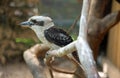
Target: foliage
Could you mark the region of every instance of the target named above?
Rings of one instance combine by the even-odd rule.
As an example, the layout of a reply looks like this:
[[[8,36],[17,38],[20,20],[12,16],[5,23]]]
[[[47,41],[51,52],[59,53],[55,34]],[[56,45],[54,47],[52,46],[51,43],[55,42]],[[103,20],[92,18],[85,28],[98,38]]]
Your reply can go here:
[[[25,38],[16,38],[15,41],[17,43],[24,43],[26,45],[31,46],[35,44],[35,41],[33,39]]]
[[[29,17],[36,14],[38,12],[33,10],[37,7],[35,6],[38,5],[38,0],[1,0],[0,3],[0,47],[1,45],[0,50],[1,50],[0,53],[0,62],[5,63],[6,60],[10,58],[11,54],[13,55],[11,56],[16,56],[16,54],[20,54],[25,50],[27,49],[29,45],[34,45],[32,44],[34,43],[30,40],[26,40],[24,39],[25,44],[17,43],[16,44],[16,40],[18,41],[20,40],[15,38],[20,37],[20,35],[21,34],[21,35],[24,34],[23,32],[22,34],[19,32],[21,32],[25,29],[23,29],[19,26],[18,25],[20,22],[25,20]],[[18,56],[21,57],[23,56]],[[27,43],[28,45],[26,45]],[[27,33],[27,30],[26,31]]]

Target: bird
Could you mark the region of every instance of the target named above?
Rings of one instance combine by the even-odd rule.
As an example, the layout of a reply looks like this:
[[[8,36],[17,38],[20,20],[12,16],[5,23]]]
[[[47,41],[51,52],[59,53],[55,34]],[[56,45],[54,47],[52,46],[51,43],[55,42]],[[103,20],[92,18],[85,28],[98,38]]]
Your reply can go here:
[[[50,48],[50,50],[58,49],[69,44],[69,43],[73,42],[73,40],[71,36],[65,31],[62,29],[56,27],[53,21],[50,17],[46,16],[34,16],[30,17],[27,21],[19,23],[21,24],[19,25],[23,26],[28,27],[34,31],[40,41],[45,44]],[[78,54],[74,53],[72,54],[76,56]]]

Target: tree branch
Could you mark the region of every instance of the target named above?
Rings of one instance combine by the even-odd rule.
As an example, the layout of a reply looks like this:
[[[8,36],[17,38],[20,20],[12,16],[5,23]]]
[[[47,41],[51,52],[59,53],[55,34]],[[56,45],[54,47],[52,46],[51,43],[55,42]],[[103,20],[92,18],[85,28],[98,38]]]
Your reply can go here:
[[[75,20],[73,24],[72,24],[67,32],[68,33],[69,33],[74,29],[76,25],[78,20],[79,20],[80,16],[80,14]]]
[[[88,43],[87,38],[88,38],[87,35],[88,25],[89,27],[88,22],[89,17],[88,19],[89,13],[89,11],[91,7],[90,6],[91,2],[88,1],[90,0],[83,0],[83,3],[81,16],[79,28],[79,32],[78,41],[76,45],[76,46],[78,53],[79,59],[81,63],[81,64],[83,67],[87,78],[99,78],[98,72],[97,71],[96,66],[92,53],[92,51]]]
[[[75,48],[76,41],[73,41],[73,42],[63,47],[56,50],[48,51],[47,53],[47,57],[53,57],[51,56],[57,57],[61,57],[73,52],[76,51],[76,46]]]
[[[52,60],[53,62],[52,57],[47,58],[49,57],[47,57],[45,62],[49,68],[50,69],[57,72],[62,73],[75,75],[80,78],[84,78],[82,76],[84,75],[80,75],[74,72],[62,70],[63,69],[56,68],[52,66]]]
[[[86,39],[87,38],[87,34],[86,36],[87,32],[87,28],[88,30],[87,26],[88,18],[90,7],[90,1],[92,0],[83,0],[83,3],[81,15],[79,26],[79,34],[78,38],[82,36],[82,37]]]
[[[46,76],[44,72],[44,66],[42,66],[42,63],[40,63],[37,57],[40,56],[43,56],[49,49],[48,47],[45,46],[47,45],[41,44],[42,45],[38,44],[29,49],[24,52],[24,57],[25,61],[30,69],[31,73],[32,73],[34,78],[46,78]],[[42,55],[42,54],[43,54],[43,55]]]
[[[108,30],[114,26],[116,25],[114,24],[117,24],[120,20],[120,11],[116,12],[114,12],[109,14],[101,20],[101,28],[100,28],[102,33],[106,33]]]

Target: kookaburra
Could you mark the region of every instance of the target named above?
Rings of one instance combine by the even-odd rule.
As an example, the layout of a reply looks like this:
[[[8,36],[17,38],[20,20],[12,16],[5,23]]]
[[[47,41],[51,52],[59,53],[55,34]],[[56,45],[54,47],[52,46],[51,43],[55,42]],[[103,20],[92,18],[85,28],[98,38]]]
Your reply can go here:
[[[32,16],[32,17],[28,19],[28,21],[23,22],[19,25],[26,26],[28,26],[30,28],[34,31],[41,42],[47,45],[49,45],[47,46],[51,48],[49,49],[57,49],[66,45],[72,42],[73,40],[71,36],[70,36],[63,30],[55,27],[53,20],[49,17],[45,16]]]

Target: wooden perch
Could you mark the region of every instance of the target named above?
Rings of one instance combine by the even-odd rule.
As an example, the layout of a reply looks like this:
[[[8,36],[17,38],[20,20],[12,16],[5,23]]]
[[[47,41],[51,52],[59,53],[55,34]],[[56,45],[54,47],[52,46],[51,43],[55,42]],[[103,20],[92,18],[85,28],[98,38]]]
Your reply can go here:
[[[85,72],[86,78],[99,78],[98,71],[97,71],[95,62],[93,56],[92,52],[93,52],[91,49],[87,40],[88,39],[87,32],[89,24],[88,25],[89,17],[90,8],[93,8],[91,7],[90,6],[91,3],[93,1],[91,0],[91,2],[88,0],[84,0],[83,3],[83,4],[82,8],[83,6],[80,20],[79,28],[80,26],[79,30],[79,34],[76,46],[78,53],[79,59],[81,63],[81,65],[82,65]]]
[[[24,57],[25,61],[29,67],[31,72],[32,73],[34,78],[46,78],[45,72],[44,68],[46,67],[42,65],[42,62],[44,61],[39,61],[38,58],[38,57],[42,59],[43,60],[44,57],[45,59],[45,55],[46,53],[49,49],[46,45],[42,44],[36,44],[36,45],[32,47],[24,52]],[[74,75],[74,74],[80,78],[84,78],[80,76],[82,76],[83,75],[79,75],[73,72],[65,71],[62,70],[54,67],[52,65],[52,61],[54,60],[50,59],[53,57],[47,57],[45,62],[49,69],[49,70],[51,77],[52,78],[53,78],[52,70],[60,73],[70,74]],[[75,61],[73,60],[75,59],[68,58],[71,62],[71,59],[74,63],[74,64],[78,66],[78,63]],[[76,62],[77,64],[75,64]]]
[[[47,57],[51,57],[52,56],[57,57],[61,57],[66,55],[72,52],[76,51],[76,49],[75,45],[76,41],[73,42],[66,46],[56,50],[48,51],[47,53]]]
[[[73,71],[66,71],[62,69],[53,67],[52,64],[52,60],[53,62],[52,57],[47,57],[45,61],[45,62],[49,68],[50,69],[56,72],[62,73],[75,75],[80,78],[83,78],[84,75],[80,75],[76,73]],[[81,70],[82,70],[82,69],[81,68]],[[81,74],[82,74],[82,73],[81,72]]]
[[[44,66],[42,66],[42,63],[40,63],[37,57],[40,56],[44,56],[45,54],[49,49],[48,47],[45,46],[47,45],[41,44],[42,45],[38,44],[34,46],[24,52],[24,59],[31,71],[31,73],[32,73],[34,78],[46,78],[46,76],[44,70]]]

